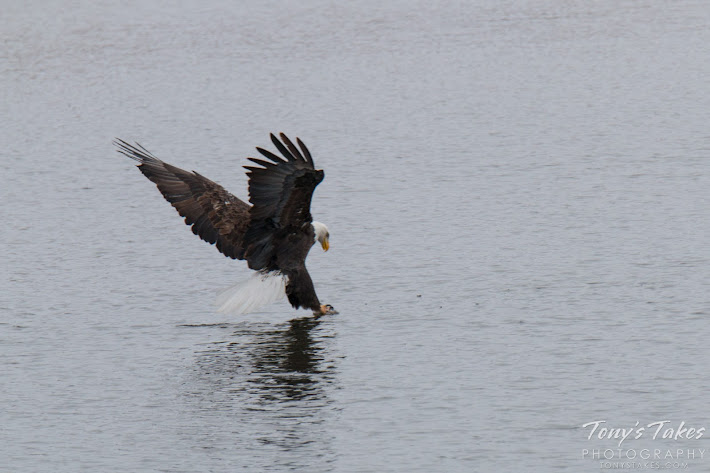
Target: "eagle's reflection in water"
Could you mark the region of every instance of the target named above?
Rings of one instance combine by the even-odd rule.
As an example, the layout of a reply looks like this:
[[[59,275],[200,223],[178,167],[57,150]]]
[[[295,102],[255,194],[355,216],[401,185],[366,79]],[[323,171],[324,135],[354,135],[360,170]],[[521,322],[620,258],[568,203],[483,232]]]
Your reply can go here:
[[[319,385],[326,376],[327,369],[324,365],[322,340],[315,341],[311,333],[319,325],[320,321],[312,317],[290,320],[288,330],[267,332],[265,337],[255,344],[252,358],[255,377],[251,380],[262,392],[262,399],[267,402],[309,399],[313,400],[324,396],[323,390]]]
[[[329,462],[330,440],[325,434],[328,422],[336,413],[330,394],[335,387],[335,358],[331,341],[334,336],[333,325],[325,318],[306,317],[279,324],[246,322],[238,324],[222,324],[208,328],[220,330],[225,341],[209,343],[205,349],[198,352],[193,373],[183,387],[191,408],[210,418],[217,416],[224,429],[229,429],[228,436],[235,448],[260,451],[260,455],[266,453],[263,448],[272,447],[279,451],[278,464],[301,465],[311,471],[321,469],[314,462]],[[210,429],[209,437],[214,437],[218,433]]]

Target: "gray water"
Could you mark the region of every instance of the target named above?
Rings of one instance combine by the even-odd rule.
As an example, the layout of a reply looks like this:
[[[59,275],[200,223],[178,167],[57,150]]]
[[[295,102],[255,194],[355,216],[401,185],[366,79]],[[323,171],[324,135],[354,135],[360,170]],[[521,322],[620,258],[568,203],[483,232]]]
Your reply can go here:
[[[613,429],[669,420],[672,427],[710,428],[709,164],[710,146],[710,7],[705,1],[553,1],[525,0],[462,2],[219,2],[0,2],[0,149],[3,276],[0,280],[0,472],[349,472],[596,471],[607,466],[583,450],[616,448],[618,440],[592,438],[583,424],[603,419]],[[333,304],[341,314],[316,320],[282,302],[245,317],[223,316],[213,311],[214,291],[250,276],[243,262],[230,261],[191,234],[153,186],[110,144],[114,137],[138,141],[164,160],[214,179],[245,199],[244,158],[266,145],[271,131],[302,137],[327,175],[312,203],[315,218],[330,225],[332,251],[313,250],[308,263],[322,301]],[[710,432],[698,439],[628,439],[623,451],[693,449],[688,471],[710,471]]]

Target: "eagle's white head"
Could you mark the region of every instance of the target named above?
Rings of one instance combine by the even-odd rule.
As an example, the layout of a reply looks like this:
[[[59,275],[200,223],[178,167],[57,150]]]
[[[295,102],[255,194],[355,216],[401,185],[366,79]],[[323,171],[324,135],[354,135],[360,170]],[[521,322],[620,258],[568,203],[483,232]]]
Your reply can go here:
[[[316,241],[320,243],[324,251],[328,251],[329,247],[329,232],[327,226],[321,222],[313,221],[312,224],[313,225],[316,239]]]

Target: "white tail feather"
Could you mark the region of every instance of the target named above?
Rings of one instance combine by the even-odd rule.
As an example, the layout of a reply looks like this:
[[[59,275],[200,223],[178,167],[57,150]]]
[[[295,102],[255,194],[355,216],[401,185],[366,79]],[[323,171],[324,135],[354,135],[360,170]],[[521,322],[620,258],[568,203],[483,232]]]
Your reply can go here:
[[[217,296],[215,303],[216,303],[218,312],[236,315],[249,313],[281,299],[285,296],[285,289],[287,282],[287,277],[278,272],[264,274],[260,273],[254,273],[251,278],[221,291]]]

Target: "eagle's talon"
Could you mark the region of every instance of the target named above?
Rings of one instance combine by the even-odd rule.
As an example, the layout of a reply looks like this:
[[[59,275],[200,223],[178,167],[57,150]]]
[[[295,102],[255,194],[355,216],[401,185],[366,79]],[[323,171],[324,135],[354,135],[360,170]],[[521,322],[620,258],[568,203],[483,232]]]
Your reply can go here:
[[[315,311],[313,312],[317,315],[333,315],[338,314],[338,310],[337,312],[332,305],[328,304],[324,304],[320,306],[320,310],[319,312]]]

